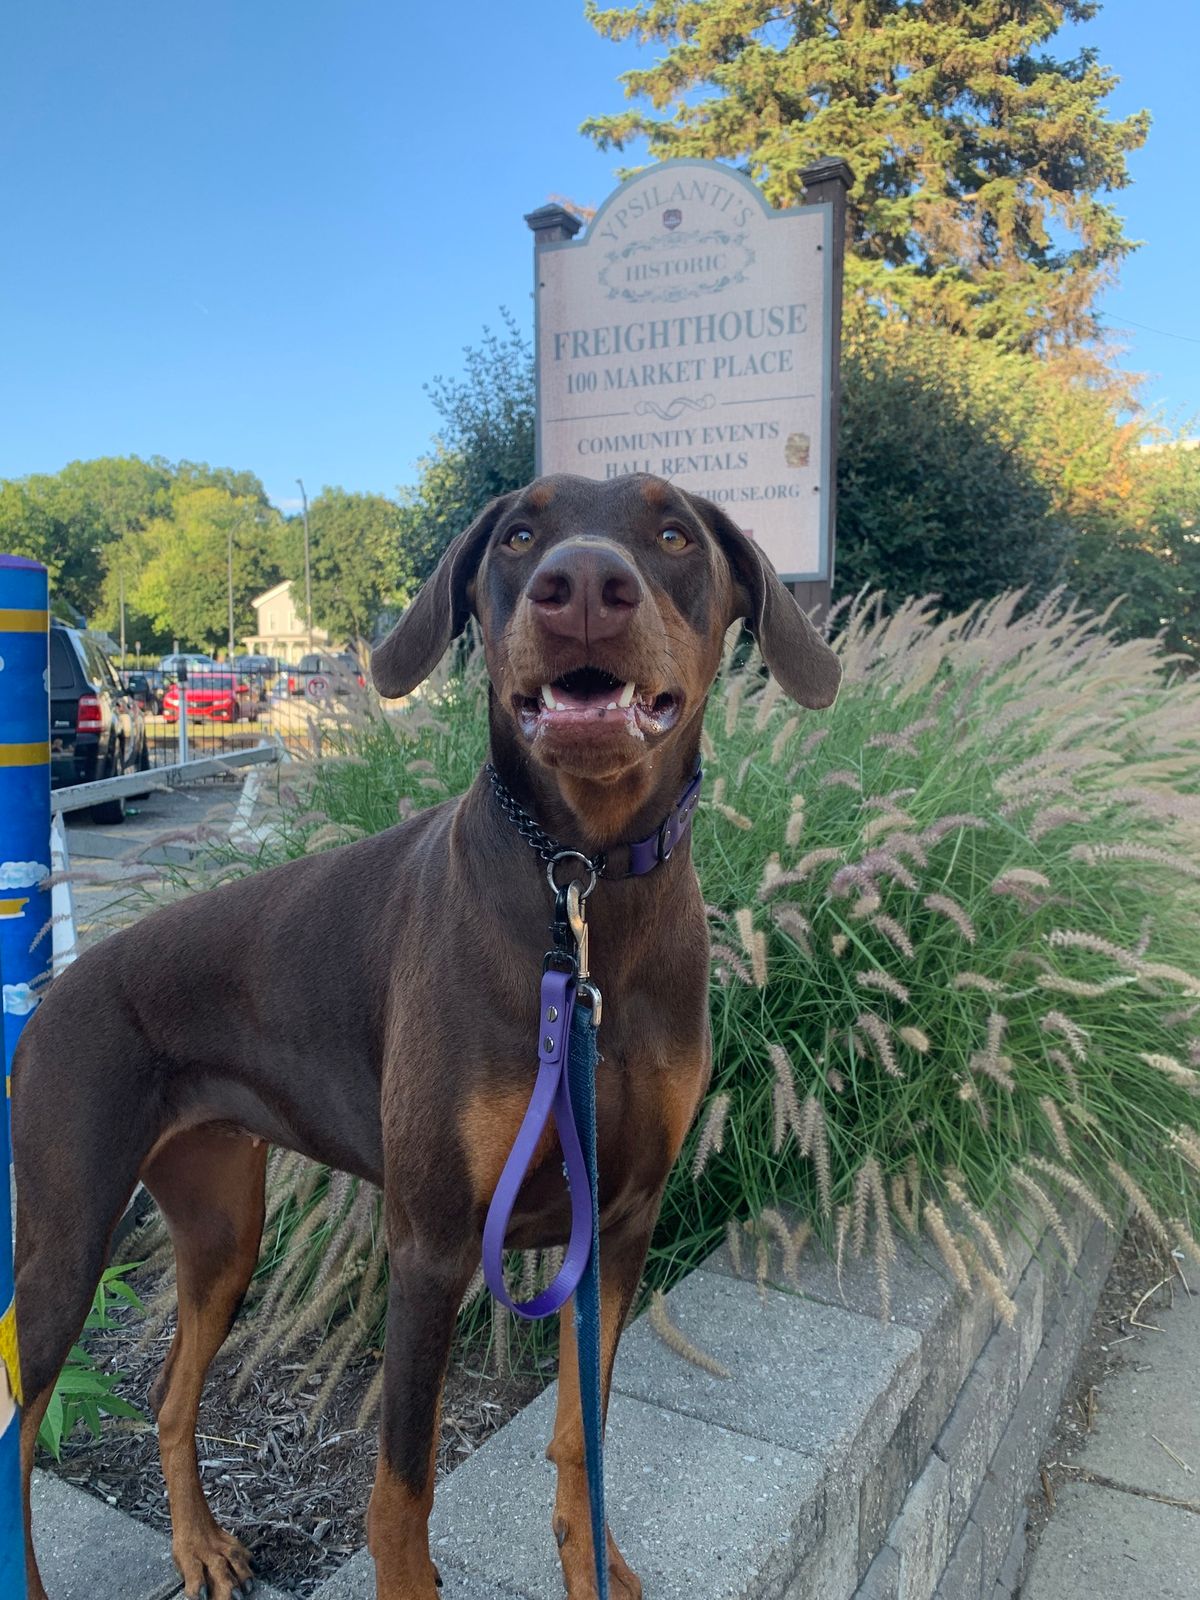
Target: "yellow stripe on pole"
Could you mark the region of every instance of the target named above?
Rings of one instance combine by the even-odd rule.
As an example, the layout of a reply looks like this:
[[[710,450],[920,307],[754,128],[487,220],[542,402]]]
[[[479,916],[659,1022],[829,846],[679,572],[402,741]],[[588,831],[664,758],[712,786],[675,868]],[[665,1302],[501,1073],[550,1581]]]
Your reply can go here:
[[[14,1300],[0,1319],[0,1361],[7,1371],[9,1390],[18,1405],[22,1404],[22,1397]]]
[[[23,743],[0,743],[0,767],[13,767],[40,765],[49,762],[49,740]]]
[[[37,633],[46,632],[48,625],[48,613],[44,610],[20,608],[0,608],[0,632],[18,632]]]

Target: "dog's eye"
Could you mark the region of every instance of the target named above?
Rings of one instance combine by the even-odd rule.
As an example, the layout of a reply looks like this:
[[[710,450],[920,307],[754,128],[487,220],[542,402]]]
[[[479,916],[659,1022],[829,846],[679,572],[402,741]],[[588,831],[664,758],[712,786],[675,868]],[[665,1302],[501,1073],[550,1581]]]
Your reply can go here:
[[[683,531],[677,527],[669,526],[660,531],[659,538],[661,543],[671,551],[677,553],[687,548],[691,541]]]
[[[507,535],[504,542],[508,546],[516,550],[526,550],[534,543],[534,535],[528,528],[518,527]]]

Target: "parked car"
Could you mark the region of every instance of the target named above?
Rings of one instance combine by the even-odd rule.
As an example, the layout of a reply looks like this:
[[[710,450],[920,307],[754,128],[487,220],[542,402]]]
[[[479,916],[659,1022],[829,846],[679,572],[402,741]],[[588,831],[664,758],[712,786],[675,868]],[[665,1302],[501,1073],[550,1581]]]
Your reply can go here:
[[[165,675],[158,669],[123,670],[119,675],[122,683],[144,711],[156,715],[161,709],[162,699],[166,685]]]
[[[265,702],[269,697],[272,683],[279,675],[281,669],[279,661],[271,656],[250,654],[233,656],[231,664],[232,670],[246,678],[260,702]]]
[[[89,635],[52,619],[49,634],[51,774],[52,787],[87,783],[149,768],[150,763],[143,712],[133,694],[121,683],[107,655]],[[94,821],[113,824],[124,819],[126,802],[123,796],[91,806]]]
[[[257,720],[258,713],[257,698],[246,679],[240,675],[215,669],[190,670],[185,686],[175,683],[170,685],[163,696],[163,718],[168,722],[178,721],[181,686],[186,696],[188,718],[203,718],[216,721],[234,722],[242,720]]]
[[[296,666],[288,669],[288,694],[304,696],[309,679],[315,676],[327,679],[334,694],[346,695],[366,686],[366,679],[356,658],[350,651],[334,653],[312,653],[304,655]]]
[[[176,676],[182,666],[186,666],[189,675],[194,670],[217,666],[211,656],[201,653],[178,652],[161,657],[159,667],[164,674]]]

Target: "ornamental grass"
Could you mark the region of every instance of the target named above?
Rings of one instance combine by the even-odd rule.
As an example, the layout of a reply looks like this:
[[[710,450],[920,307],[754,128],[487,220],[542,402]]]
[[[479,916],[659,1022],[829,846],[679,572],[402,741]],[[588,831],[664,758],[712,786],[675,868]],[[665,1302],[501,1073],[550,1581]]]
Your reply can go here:
[[[1019,593],[943,618],[930,599],[908,600],[889,614],[870,596],[850,607],[835,638],[846,676],[835,708],[799,717],[740,637],[732,635],[705,721],[706,798],[696,818],[694,852],[712,930],[713,1083],[669,1183],[647,1270],[646,1293],[666,1290],[726,1239],[748,1276],[782,1275],[803,1288],[805,1241],[874,1259],[884,1316],[898,1236],[941,1258],[963,1292],[988,1295],[1000,1316],[1011,1316],[1002,1237],[1013,1225],[1073,1249],[1061,1212],[1069,1204],[1114,1221],[1131,1210],[1171,1249],[1196,1255],[1200,1208],[1200,682],[1151,640],[1117,641],[1107,624],[1054,597],[1024,612]],[[298,791],[279,842],[251,858],[219,860],[223,874],[376,830],[469,784],[485,754],[484,678],[478,657],[460,658],[410,710],[350,714]],[[285,1154],[275,1157],[257,1309],[234,1334],[256,1358],[318,1324],[330,1330],[319,1359],[327,1387],[362,1342],[379,1338],[386,1262],[374,1195]],[[492,1337],[494,1361],[526,1360],[537,1336],[493,1319],[477,1279],[463,1312],[463,1338]],[[514,1282],[531,1289],[557,1265],[531,1256],[512,1260]]]

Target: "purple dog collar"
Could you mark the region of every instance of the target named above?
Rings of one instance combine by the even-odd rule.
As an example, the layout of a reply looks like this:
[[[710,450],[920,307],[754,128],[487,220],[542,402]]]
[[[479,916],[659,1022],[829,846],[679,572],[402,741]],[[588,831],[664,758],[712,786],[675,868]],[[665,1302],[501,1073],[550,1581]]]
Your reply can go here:
[[[668,859],[690,826],[693,814],[700,797],[703,773],[699,766],[675,807],[668,815],[655,833],[628,846],[629,864],[623,876],[629,877],[644,875]]]

